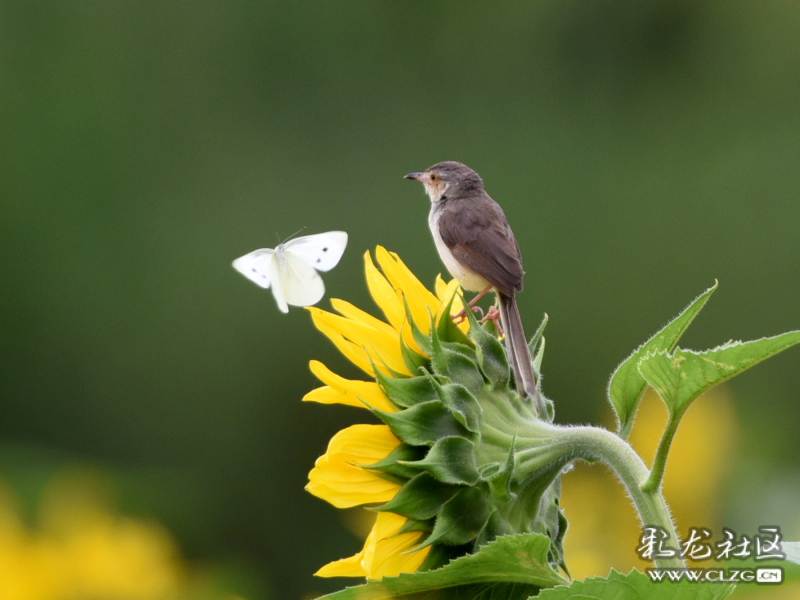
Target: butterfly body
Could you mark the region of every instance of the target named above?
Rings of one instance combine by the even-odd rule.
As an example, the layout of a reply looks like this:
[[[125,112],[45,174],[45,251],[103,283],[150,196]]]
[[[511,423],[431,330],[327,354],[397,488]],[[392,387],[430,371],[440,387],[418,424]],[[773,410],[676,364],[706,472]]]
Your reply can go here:
[[[333,231],[324,233],[296,238],[279,245],[274,249],[267,248],[256,250],[233,261],[233,267],[246,277],[264,289],[271,288],[279,308],[284,313],[288,312],[288,305],[309,306],[315,304],[323,297],[325,289],[322,279],[317,271],[328,271],[338,264],[347,244],[347,233],[342,231]]]

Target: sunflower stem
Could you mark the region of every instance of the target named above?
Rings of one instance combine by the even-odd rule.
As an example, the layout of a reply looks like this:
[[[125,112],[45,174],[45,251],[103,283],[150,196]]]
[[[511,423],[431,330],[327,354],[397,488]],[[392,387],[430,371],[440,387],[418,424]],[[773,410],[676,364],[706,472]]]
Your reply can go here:
[[[643,527],[658,527],[667,533],[666,546],[675,549],[680,548],[680,541],[665,500],[659,489],[647,490],[642,489],[650,474],[645,464],[628,443],[606,429],[590,426],[567,427],[547,424],[549,441],[539,440],[538,444],[525,445],[526,437],[522,435],[518,437],[517,469],[520,474],[541,469],[559,455],[565,463],[575,458],[599,459],[608,465],[626,489],[636,509]],[[657,568],[686,568],[677,552],[675,557],[653,559]],[[543,423],[538,422],[536,434],[541,435]]]

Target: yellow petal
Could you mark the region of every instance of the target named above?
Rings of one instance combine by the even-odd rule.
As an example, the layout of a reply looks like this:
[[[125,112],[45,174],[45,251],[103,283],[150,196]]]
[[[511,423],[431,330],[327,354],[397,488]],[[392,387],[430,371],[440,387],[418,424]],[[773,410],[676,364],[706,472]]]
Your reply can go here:
[[[354,406],[364,406],[359,400],[352,401],[346,396],[328,385],[315,389],[307,393],[301,400],[305,402],[315,402],[323,404],[342,404]]]
[[[316,576],[325,577],[334,577],[338,576],[351,577],[366,577],[367,573],[364,568],[363,564],[364,556],[368,547],[374,546],[376,533],[374,525],[369,534],[361,551],[351,557],[332,562],[324,566],[315,573]]]
[[[397,535],[396,533],[408,519],[392,513],[382,512],[378,516],[362,550],[354,556],[330,563],[321,568],[315,575],[325,577],[345,576],[354,577],[365,577],[376,581],[387,576],[396,576],[401,573],[413,573],[422,565],[430,550],[430,546],[413,553],[403,554],[419,543],[422,532],[413,532]]]
[[[367,327],[374,329],[379,335],[387,337],[393,340],[396,339],[396,329],[390,325],[374,317],[368,313],[341,299],[331,299],[331,303],[334,309],[343,316],[353,321],[358,322]]]
[[[376,268],[368,251],[364,254],[365,268],[365,273],[368,286],[371,295],[376,304],[380,307],[390,324],[398,331],[405,320],[405,313],[402,300],[385,276]]]
[[[422,563],[430,550],[429,546],[416,552],[403,554],[419,543],[422,532],[412,532],[396,535],[397,531],[405,524],[407,518],[388,512],[380,512],[365,546],[362,563],[368,579],[378,580],[386,576],[395,576],[402,572],[411,573],[416,571]]]
[[[320,577],[366,577],[366,572],[362,565],[364,549],[354,556],[338,560],[325,565],[317,571],[314,575]]]
[[[447,283],[442,282],[441,295],[439,292],[440,288],[439,286],[440,276],[436,283],[437,289],[437,294],[441,299],[442,303],[436,315],[436,322],[438,323],[442,313],[451,299],[455,294],[451,307],[450,314],[455,315],[459,313],[463,310],[463,303],[460,295],[462,292],[459,281],[454,279]],[[469,331],[469,320],[463,319],[457,326],[465,333]]]
[[[319,316],[326,313],[313,307],[305,307],[311,314],[315,327],[333,342],[333,343],[348,360],[361,369],[370,376],[375,376],[368,355],[364,349],[348,340],[338,331],[334,328],[326,321]]]
[[[419,328],[425,334],[429,333],[430,325],[428,310],[434,315],[440,304],[435,295],[428,291],[405,265],[396,254],[389,252],[379,245],[376,249],[376,257],[386,277],[396,290],[400,290],[407,300],[412,317]]]
[[[398,333],[391,325],[379,320],[349,303],[339,299],[332,299],[331,303],[335,310],[358,326],[361,331],[368,337],[372,347],[384,361],[395,371],[408,373],[405,366],[399,346]],[[347,337],[347,331],[341,331]],[[359,343],[354,338],[352,342]],[[392,365],[399,365],[399,369]]]
[[[344,354],[345,351],[332,334],[338,334],[354,346],[363,350],[364,358],[353,362],[366,370],[364,363],[369,364],[370,357],[382,373],[389,374],[384,365],[395,371],[406,374],[410,374],[402,358],[398,337],[389,338],[371,326],[312,307],[308,307],[316,327],[331,339]],[[368,372],[372,372],[370,366]]]
[[[447,285],[442,278],[441,274],[438,274],[435,281],[434,289],[437,296],[440,302],[444,302],[446,295]]]
[[[314,468],[309,474],[309,481],[305,489],[310,493],[328,502],[338,508],[348,508],[365,504],[384,503],[392,499],[401,487],[359,467],[335,461],[327,461]]]
[[[340,508],[345,508],[364,504],[385,502],[393,498],[401,486],[378,476],[359,466],[374,464],[387,456],[401,443],[385,425],[365,425],[361,424],[352,426],[340,431],[330,440],[326,454],[319,458],[309,475],[309,483],[305,488],[311,493]]]
[[[354,380],[347,380],[331,371],[319,361],[313,360],[309,364],[312,373],[326,386],[309,392],[302,400],[307,401],[313,401],[323,403],[337,403],[364,408],[364,403],[374,408],[388,412],[396,412],[397,410],[383,394],[377,383]]]
[[[383,459],[397,447],[401,442],[386,425],[378,425],[358,424],[346,428],[336,433],[330,440],[326,454],[330,456],[345,454],[346,460],[358,465],[368,465]]]

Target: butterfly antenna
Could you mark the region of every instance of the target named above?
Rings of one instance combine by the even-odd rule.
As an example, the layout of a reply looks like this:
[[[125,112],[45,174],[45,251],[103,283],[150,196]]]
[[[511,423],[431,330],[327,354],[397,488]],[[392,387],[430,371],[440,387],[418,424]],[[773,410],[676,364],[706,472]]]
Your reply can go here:
[[[285,240],[282,243],[284,244],[290,240],[299,233],[306,229],[305,225],[304,227],[292,234]]]

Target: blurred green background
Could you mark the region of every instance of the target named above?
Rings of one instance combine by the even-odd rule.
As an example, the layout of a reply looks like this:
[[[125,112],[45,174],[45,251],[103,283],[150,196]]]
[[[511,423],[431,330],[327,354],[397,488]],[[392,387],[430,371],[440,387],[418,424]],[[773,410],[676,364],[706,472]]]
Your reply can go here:
[[[348,378],[361,376],[313,326],[302,308],[280,314],[271,296],[231,269],[232,259],[306,227],[304,234],[344,228],[351,239],[340,265],[325,276],[328,293],[375,312],[363,281],[363,253],[379,244],[394,250],[428,286],[442,269],[427,227],[428,201],[419,185],[401,177],[444,159],[466,162],[483,176],[487,189],[504,207],[522,248],[527,275],[519,306],[531,334],[544,311],[549,314],[544,390],[556,402],[558,422],[597,423],[608,417],[604,391],[610,373],[621,360],[718,277],[721,287],[683,341],[687,347],[705,348],[733,339],[749,339],[800,328],[800,1],[569,2],[462,3],[458,2],[0,2],[0,449],[0,474],[31,507],[50,472],[78,462],[108,472],[123,512],[157,518],[175,535],[188,558],[234,566],[239,592],[253,599],[306,597],[340,588],[344,582],[313,579],[315,569],[362,547],[333,508],[303,491],[308,472],[334,432],[365,417],[354,409],[301,404],[302,395],[318,385],[306,365],[314,357]],[[800,538],[800,436],[800,353],[794,348],[731,383],[741,432],[722,522],[751,534],[761,525],[780,524],[788,537]]]

